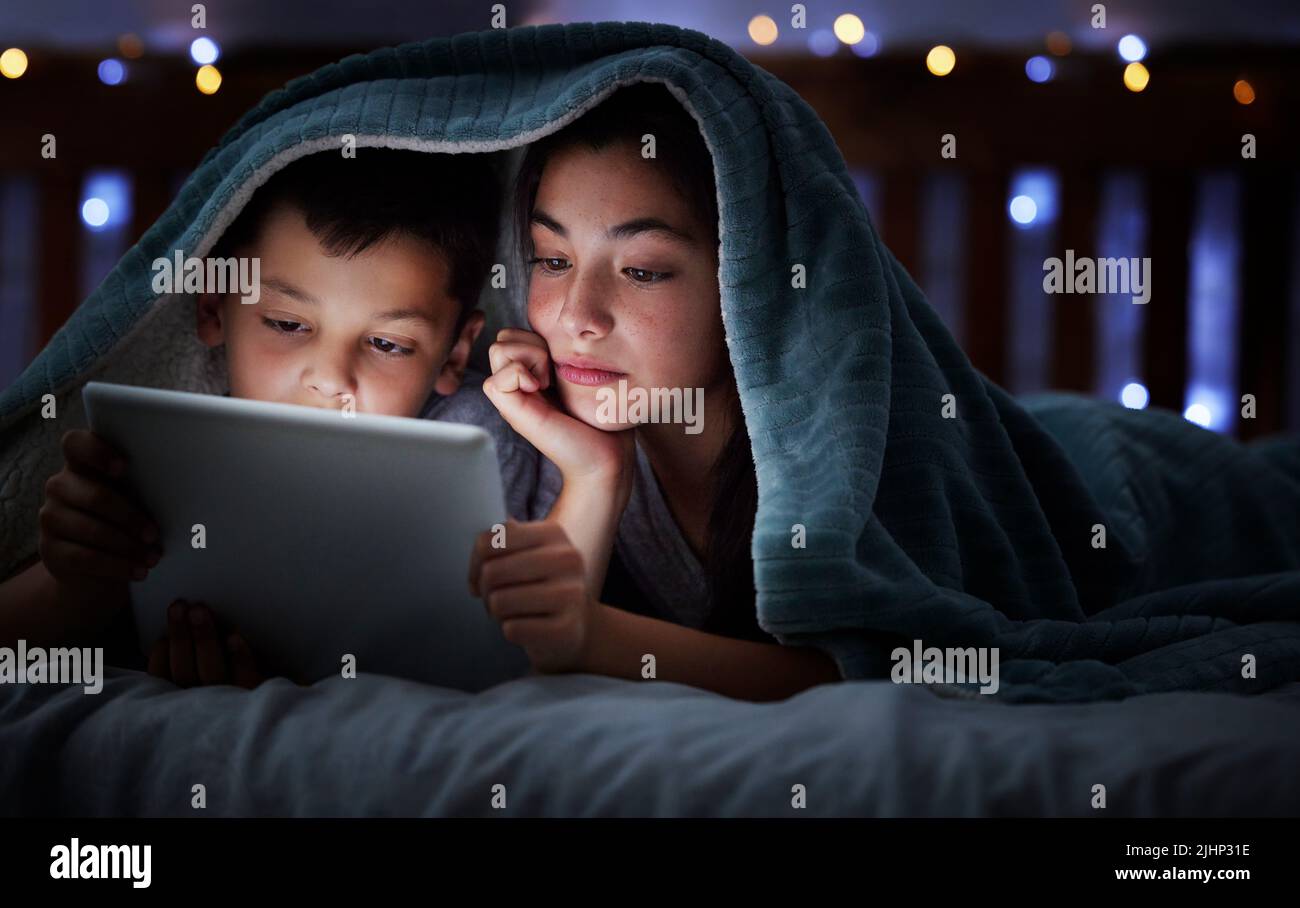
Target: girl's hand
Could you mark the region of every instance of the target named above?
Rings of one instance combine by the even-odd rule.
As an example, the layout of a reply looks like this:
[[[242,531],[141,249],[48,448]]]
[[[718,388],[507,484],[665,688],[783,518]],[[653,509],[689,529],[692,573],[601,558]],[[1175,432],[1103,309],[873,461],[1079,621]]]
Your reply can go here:
[[[558,467],[566,480],[591,478],[630,483],[635,439],[631,431],[602,431],[570,416],[543,393],[552,386],[552,364],[546,342],[532,331],[507,328],[498,333],[497,342],[489,347],[489,357],[493,373],[484,383],[483,390],[505,420],[522,436]]]
[[[160,638],[150,652],[148,673],[169,680],[181,687],[220,684],[228,684],[251,689],[266,680],[255,664],[250,648],[237,632],[226,635],[219,634],[216,621],[205,605],[177,600],[169,606],[167,636]]]
[[[482,598],[491,616],[499,622],[504,638],[525,650],[535,671],[549,673],[585,670],[589,650],[594,644],[596,619],[601,607],[588,588],[583,559],[558,524],[548,521],[525,523],[510,520],[506,522],[505,548],[493,548],[491,531],[480,534],[471,557],[469,580],[471,593]]]
[[[125,473],[125,461],[116,449],[88,430],[71,430],[61,438],[65,465],[44,484],[45,499],[39,513],[38,551],[46,570],[56,583],[58,602],[76,614],[75,622],[101,626],[128,602],[127,581],[143,579],[161,556],[158,528],[131,497],[121,480]]]

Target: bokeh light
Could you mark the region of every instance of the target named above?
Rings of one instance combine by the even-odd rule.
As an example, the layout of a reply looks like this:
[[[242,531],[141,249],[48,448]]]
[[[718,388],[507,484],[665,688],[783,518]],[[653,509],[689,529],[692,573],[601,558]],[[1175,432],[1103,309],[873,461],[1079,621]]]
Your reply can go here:
[[[140,37],[131,32],[118,37],[118,48],[120,53],[128,59],[138,59],[143,56],[144,50],[144,45]]]
[[[1017,195],[1010,202],[1008,210],[1012,220],[1021,225],[1028,225],[1033,223],[1037,216],[1038,211],[1036,202],[1027,195]]]
[[[1046,36],[1046,45],[1049,52],[1057,56],[1064,56],[1069,54],[1072,49],[1072,42],[1068,35],[1061,31],[1053,31]]]
[[[1133,34],[1127,34],[1118,41],[1117,49],[1120,57],[1129,63],[1142,61],[1147,56],[1147,46],[1141,38]]]
[[[1243,79],[1237,81],[1234,85],[1233,90],[1233,94],[1236,101],[1243,105],[1248,105],[1254,102],[1256,96],[1252,85],[1247,81]]]
[[[1149,402],[1149,393],[1147,388],[1139,382],[1130,382],[1124,386],[1121,392],[1120,399],[1123,405],[1130,409],[1145,409]]]
[[[926,66],[931,73],[937,76],[947,76],[955,67],[956,58],[955,53],[951,48],[945,45],[938,45],[930,50],[926,59]]]
[[[879,53],[880,47],[880,41],[875,32],[866,31],[862,40],[851,46],[852,53],[860,57],[867,58],[875,56]]]
[[[28,65],[28,59],[25,53],[19,48],[9,48],[0,55],[0,74],[11,79],[16,79],[20,77],[26,72]]]
[[[1201,403],[1195,403],[1187,407],[1183,414],[1185,419],[1203,427],[1209,428],[1212,422],[1212,414],[1209,408],[1205,405]]]
[[[190,55],[194,62],[201,65],[213,64],[219,59],[220,50],[215,41],[205,36],[194,39],[190,46]]]
[[[218,90],[222,82],[222,75],[216,67],[211,65],[203,65],[196,73],[195,81],[198,89],[201,93],[208,95],[215,94]]]
[[[808,45],[811,52],[820,57],[830,57],[838,50],[840,45],[834,33],[827,29],[820,29],[813,32],[808,39]]]
[[[1147,69],[1141,62],[1131,62],[1125,68],[1123,78],[1124,84],[1130,91],[1141,92],[1147,87],[1150,77]]]
[[[778,38],[778,29],[776,23],[769,15],[757,15],[751,19],[748,25],[748,34],[755,43],[764,46],[771,45]]]
[[[834,34],[838,40],[848,45],[854,45],[863,40],[865,33],[865,28],[861,18],[849,12],[836,17],[833,27]]]
[[[110,213],[109,205],[102,199],[94,197],[84,200],[81,210],[81,216],[85,224],[93,228],[100,228],[107,224]]]
[[[1050,81],[1054,74],[1054,66],[1050,59],[1044,56],[1038,55],[1030,58],[1026,63],[1025,70],[1029,79],[1036,83],[1044,83]]]
[[[112,58],[108,58],[100,62],[97,69],[98,78],[103,83],[111,86],[121,84],[126,78],[126,69],[120,61]]]

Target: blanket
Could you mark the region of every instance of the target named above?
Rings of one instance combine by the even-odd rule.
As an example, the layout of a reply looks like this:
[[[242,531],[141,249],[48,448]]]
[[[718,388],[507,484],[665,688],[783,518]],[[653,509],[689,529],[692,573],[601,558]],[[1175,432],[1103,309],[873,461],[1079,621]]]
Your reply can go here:
[[[825,124],[793,90],[725,45],[696,32],[645,23],[599,23],[492,30],[379,50],[324,67],[265,97],[206,155],[170,206],[0,398],[0,521],[5,575],[33,553],[42,483],[59,465],[58,436],[83,422],[79,392],[89,378],[218,393],[224,364],[194,339],[192,303],[152,292],[150,264],[157,257],[206,254],[258,186],[293,159],[355,137],[357,145],[458,152],[503,152],[559,129],[622,85],[649,80],[666,85],[696,119],[713,157],[719,202],[721,315],[756,465],[760,501],[752,544],[759,624],[785,644],[819,646],[832,654],[845,678],[886,677],[898,647],[975,648],[999,654],[998,698],[1009,702],[1101,700],[1169,690],[1261,691],[1300,677],[1300,491],[1293,449],[1253,450],[1167,414],[1139,413],[1063,396],[1021,404],[974,368],[915,284],[881,241]]]

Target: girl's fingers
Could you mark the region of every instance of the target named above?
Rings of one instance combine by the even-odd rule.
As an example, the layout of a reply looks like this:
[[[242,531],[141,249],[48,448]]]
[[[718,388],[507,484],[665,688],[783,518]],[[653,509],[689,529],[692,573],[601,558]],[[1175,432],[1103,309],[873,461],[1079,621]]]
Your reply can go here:
[[[216,633],[212,617],[208,609],[201,605],[192,605],[188,611],[188,620],[194,645],[197,678],[200,684],[218,684],[227,682],[225,656]]]
[[[550,382],[550,359],[547,347],[518,342],[504,343],[499,342],[491,345],[488,351],[489,361],[494,375],[513,363],[521,364],[541,389],[548,387]]]
[[[478,589],[481,585],[482,566],[489,561],[515,555],[530,549],[566,538],[558,525],[548,521],[520,522],[510,518],[504,525],[504,534],[498,534],[491,529],[479,535],[471,552],[469,571],[469,581],[473,595],[479,595]]]
[[[147,672],[151,675],[170,680],[169,664],[170,654],[168,638],[164,636],[159,638],[150,649]]]
[[[541,545],[484,562],[479,571],[479,585],[485,595],[513,585],[537,582],[553,577],[583,574],[583,558],[576,548],[570,545],[548,542]]]
[[[500,343],[520,343],[539,347],[543,350],[548,350],[548,346],[545,340],[537,333],[523,329],[506,327],[499,331],[496,340]]]
[[[264,679],[257,668],[250,648],[242,636],[237,633],[233,633],[227,638],[226,645],[230,660],[232,681],[236,686],[252,689],[258,686]]]
[[[487,608],[492,617],[499,622],[527,617],[546,617],[556,613],[561,600],[547,583],[532,583],[510,586],[490,592],[484,597]]]
[[[193,645],[186,613],[185,603],[179,600],[169,606],[167,618],[168,627],[170,671],[173,682],[182,688],[192,686],[196,680]]]
[[[511,394],[517,391],[532,393],[540,390],[541,386],[537,379],[523,364],[516,361],[508,361],[495,370],[492,376],[485,380],[485,388],[490,381],[492,388],[506,394]]]

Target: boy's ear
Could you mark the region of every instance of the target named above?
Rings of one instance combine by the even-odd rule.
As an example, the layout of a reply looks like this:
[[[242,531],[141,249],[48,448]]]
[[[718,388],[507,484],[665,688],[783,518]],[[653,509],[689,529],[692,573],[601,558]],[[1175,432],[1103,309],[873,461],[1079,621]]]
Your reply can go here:
[[[485,314],[480,310],[474,310],[468,317],[458,336],[455,340],[435,383],[434,390],[442,396],[450,396],[459,389],[475,342],[485,324]]]
[[[222,297],[216,294],[206,293],[199,295],[196,301],[196,332],[199,339],[207,346],[211,348],[224,343],[224,330],[222,320]]]

